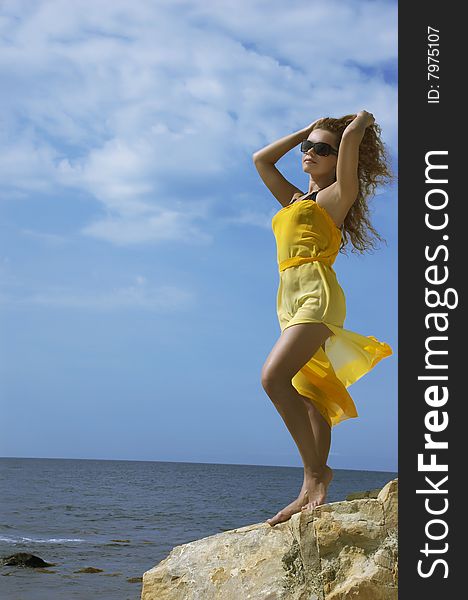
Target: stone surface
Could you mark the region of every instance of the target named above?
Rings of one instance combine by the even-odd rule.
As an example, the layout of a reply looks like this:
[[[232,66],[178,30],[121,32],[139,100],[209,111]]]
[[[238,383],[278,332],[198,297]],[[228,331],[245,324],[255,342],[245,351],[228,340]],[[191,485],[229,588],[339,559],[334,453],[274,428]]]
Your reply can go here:
[[[47,563],[41,558],[35,555],[28,553],[21,552],[15,554],[0,558],[0,564],[3,566],[15,566],[22,567],[39,568],[51,566],[55,566],[55,563]]]
[[[348,501],[330,503],[293,515],[291,519],[272,527],[266,523],[255,524],[221,533],[175,547],[163,561],[143,574],[142,600],[397,600],[398,554],[397,529],[398,503],[398,479],[390,481],[375,497],[366,497]]]
[[[381,490],[380,488],[371,490],[352,493],[346,496],[346,500],[352,500],[366,498],[377,498]]]

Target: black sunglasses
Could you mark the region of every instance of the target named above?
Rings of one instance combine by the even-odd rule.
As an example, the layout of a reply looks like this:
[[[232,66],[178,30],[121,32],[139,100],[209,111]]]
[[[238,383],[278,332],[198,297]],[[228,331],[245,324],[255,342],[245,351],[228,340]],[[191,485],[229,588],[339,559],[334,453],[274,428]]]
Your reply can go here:
[[[330,144],[323,142],[313,142],[306,139],[301,142],[301,152],[305,153],[313,148],[318,155],[323,156],[327,156],[331,153],[334,154],[338,154],[338,151],[333,148]]]

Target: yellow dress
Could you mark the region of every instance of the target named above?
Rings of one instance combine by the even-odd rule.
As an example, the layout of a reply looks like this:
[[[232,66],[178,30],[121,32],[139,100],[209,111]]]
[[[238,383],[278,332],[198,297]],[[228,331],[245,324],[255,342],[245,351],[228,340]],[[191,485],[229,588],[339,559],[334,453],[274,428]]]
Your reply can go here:
[[[327,211],[313,199],[298,200],[278,211],[274,216],[271,223],[277,246],[277,258],[279,270],[279,284],[277,296],[277,313],[281,331],[297,323],[322,322],[333,332],[314,355],[297,373],[291,381],[297,391],[312,401],[331,427],[349,418],[357,417],[358,413],[347,388],[370,370],[382,359],[392,354],[392,349],[387,343],[379,341],[373,336],[364,336],[343,327],[346,315],[346,299],[332,266],[339,251],[341,240],[341,232]]]

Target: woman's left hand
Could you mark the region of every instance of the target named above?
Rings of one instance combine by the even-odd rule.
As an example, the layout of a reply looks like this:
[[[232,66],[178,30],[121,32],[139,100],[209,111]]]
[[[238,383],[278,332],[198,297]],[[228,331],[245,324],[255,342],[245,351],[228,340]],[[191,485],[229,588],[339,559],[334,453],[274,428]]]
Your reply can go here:
[[[367,111],[363,110],[362,110],[357,113],[355,121],[359,121],[362,125],[365,129],[366,128],[371,125],[374,124],[375,120],[373,114]]]

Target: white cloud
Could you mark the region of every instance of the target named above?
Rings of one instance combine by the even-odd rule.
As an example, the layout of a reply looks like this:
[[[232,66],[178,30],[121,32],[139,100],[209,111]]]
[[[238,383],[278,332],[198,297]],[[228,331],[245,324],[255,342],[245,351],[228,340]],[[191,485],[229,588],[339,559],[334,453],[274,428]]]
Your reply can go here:
[[[191,215],[167,210],[155,215],[134,218],[126,217],[109,217],[94,222],[82,229],[82,233],[102,240],[106,240],[117,245],[131,245],[145,242],[176,241],[183,243],[195,244],[199,243],[204,244],[211,241],[211,236],[195,226],[191,221]]]
[[[397,3],[384,2],[342,2],[294,0],[286,5],[278,0],[198,2],[177,0],[156,2],[117,0],[110,2],[44,0],[40,2],[3,2],[0,66],[3,90],[0,108],[6,119],[0,138],[0,175],[11,194],[45,192],[60,194],[67,188],[78,190],[95,199],[104,216],[82,228],[82,233],[116,244],[134,244],[178,239],[188,243],[211,240],[206,231],[213,217],[214,195],[195,209],[189,191],[193,188],[223,187],[222,180],[241,181],[246,169],[253,169],[249,155],[258,148],[325,115],[336,116],[366,108],[375,115],[391,148],[396,151],[397,86],[366,72],[397,61]],[[263,225],[262,218],[247,210],[237,220]]]
[[[240,213],[234,216],[229,217],[229,216],[223,218],[223,221],[227,223],[242,225],[250,225],[263,228],[270,230],[271,228],[271,219],[274,213],[269,216],[254,210],[245,209],[240,211]],[[277,209],[281,208],[279,204]]]
[[[40,232],[29,229],[21,229],[20,232],[21,234],[30,238],[38,240],[48,245],[55,246],[66,244],[69,240],[65,236],[51,233]]]
[[[163,285],[156,287],[148,285],[146,279],[137,276],[135,285],[107,290],[93,290],[73,289],[62,286],[50,286],[38,291],[22,294],[18,292],[15,296],[0,291],[0,304],[18,307],[26,305],[36,305],[46,307],[101,310],[140,309],[166,313],[181,310],[190,310],[196,300],[195,292],[172,285]]]

